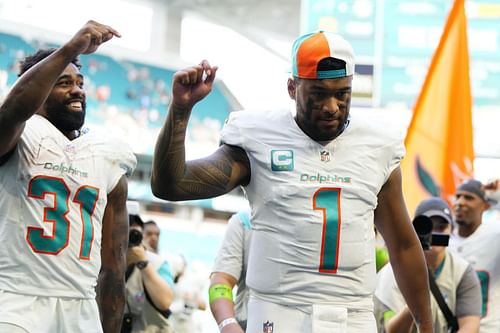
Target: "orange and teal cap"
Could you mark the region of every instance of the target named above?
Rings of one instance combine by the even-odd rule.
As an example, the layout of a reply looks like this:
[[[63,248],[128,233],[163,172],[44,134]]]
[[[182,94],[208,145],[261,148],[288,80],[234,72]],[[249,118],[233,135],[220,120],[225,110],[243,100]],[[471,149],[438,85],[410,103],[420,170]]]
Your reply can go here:
[[[300,36],[294,41],[292,49],[292,76],[307,79],[319,79],[338,78],[354,75],[354,52],[352,46],[341,36],[334,33],[323,31],[311,33]]]

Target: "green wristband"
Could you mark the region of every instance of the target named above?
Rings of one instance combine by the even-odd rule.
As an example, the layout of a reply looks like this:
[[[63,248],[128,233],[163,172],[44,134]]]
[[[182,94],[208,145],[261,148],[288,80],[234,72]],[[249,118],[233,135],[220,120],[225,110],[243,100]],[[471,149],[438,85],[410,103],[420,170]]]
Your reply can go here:
[[[212,304],[215,300],[220,299],[227,299],[231,301],[233,301],[233,297],[232,290],[228,285],[224,284],[215,284],[209,288],[209,303]]]
[[[389,310],[383,313],[384,322],[387,323],[390,319],[396,315],[396,312],[392,310]]]

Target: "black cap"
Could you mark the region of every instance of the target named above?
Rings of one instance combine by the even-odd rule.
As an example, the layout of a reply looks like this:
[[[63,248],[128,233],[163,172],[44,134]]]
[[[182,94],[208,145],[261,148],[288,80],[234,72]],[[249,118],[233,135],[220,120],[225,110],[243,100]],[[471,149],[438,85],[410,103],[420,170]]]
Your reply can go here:
[[[438,197],[434,197],[429,199],[423,200],[417,207],[415,213],[415,217],[422,215],[429,217],[437,216],[441,217],[451,225],[453,221],[453,218],[451,214],[451,210],[447,203],[442,199]]]
[[[143,230],[144,226],[144,223],[142,219],[139,215],[133,214],[129,214],[129,226],[133,226],[136,225],[142,228]]]
[[[483,184],[479,181],[474,179],[470,179],[465,181],[457,188],[457,191],[464,191],[468,192],[473,193],[480,197],[482,200],[487,201],[484,190],[483,189]]]

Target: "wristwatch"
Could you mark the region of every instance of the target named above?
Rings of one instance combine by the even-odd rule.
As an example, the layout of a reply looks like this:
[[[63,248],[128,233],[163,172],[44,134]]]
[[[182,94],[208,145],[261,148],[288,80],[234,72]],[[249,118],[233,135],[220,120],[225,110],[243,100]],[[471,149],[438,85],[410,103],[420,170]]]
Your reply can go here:
[[[149,261],[145,260],[143,261],[139,261],[136,263],[136,267],[141,270],[143,270],[149,263]]]

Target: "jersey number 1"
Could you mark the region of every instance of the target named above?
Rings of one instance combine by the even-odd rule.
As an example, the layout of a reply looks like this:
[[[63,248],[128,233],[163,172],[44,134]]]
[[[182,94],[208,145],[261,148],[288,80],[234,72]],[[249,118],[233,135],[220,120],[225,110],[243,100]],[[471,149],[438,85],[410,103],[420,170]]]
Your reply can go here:
[[[319,268],[319,272],[324,273],[336,274],[338,266],[340,232],[341,229],[340,188],[320,188],[315,193],[313,197],[313,209],[322,211],[323,218],[323,225],[320,262]]]
[[[28,227],[26,239],[30,246],[34,252],[47,254],[56,255],[66,248],[69,242],[70,222],[66,217],[69,212],[69,203],[71,192],[63,179],[59,178],[44,176],[36,176],[30,181],[28,191],[28,196],[37,199],[44,199],[48,195],[52,195],[54,202],[53,207],[44,207],[43,218],[44,223],[52,223],[52,235],[46,235],[43,228],[35,227]],[[99,196],[99,189],[86,185],[82,185],[76,192],[72,201],[78,204],[80,209],[80,215],[82,222],[82,233],[79,259],[89,260],[90,256],[94,234],[94,229],[92,220],[92,216]]]

